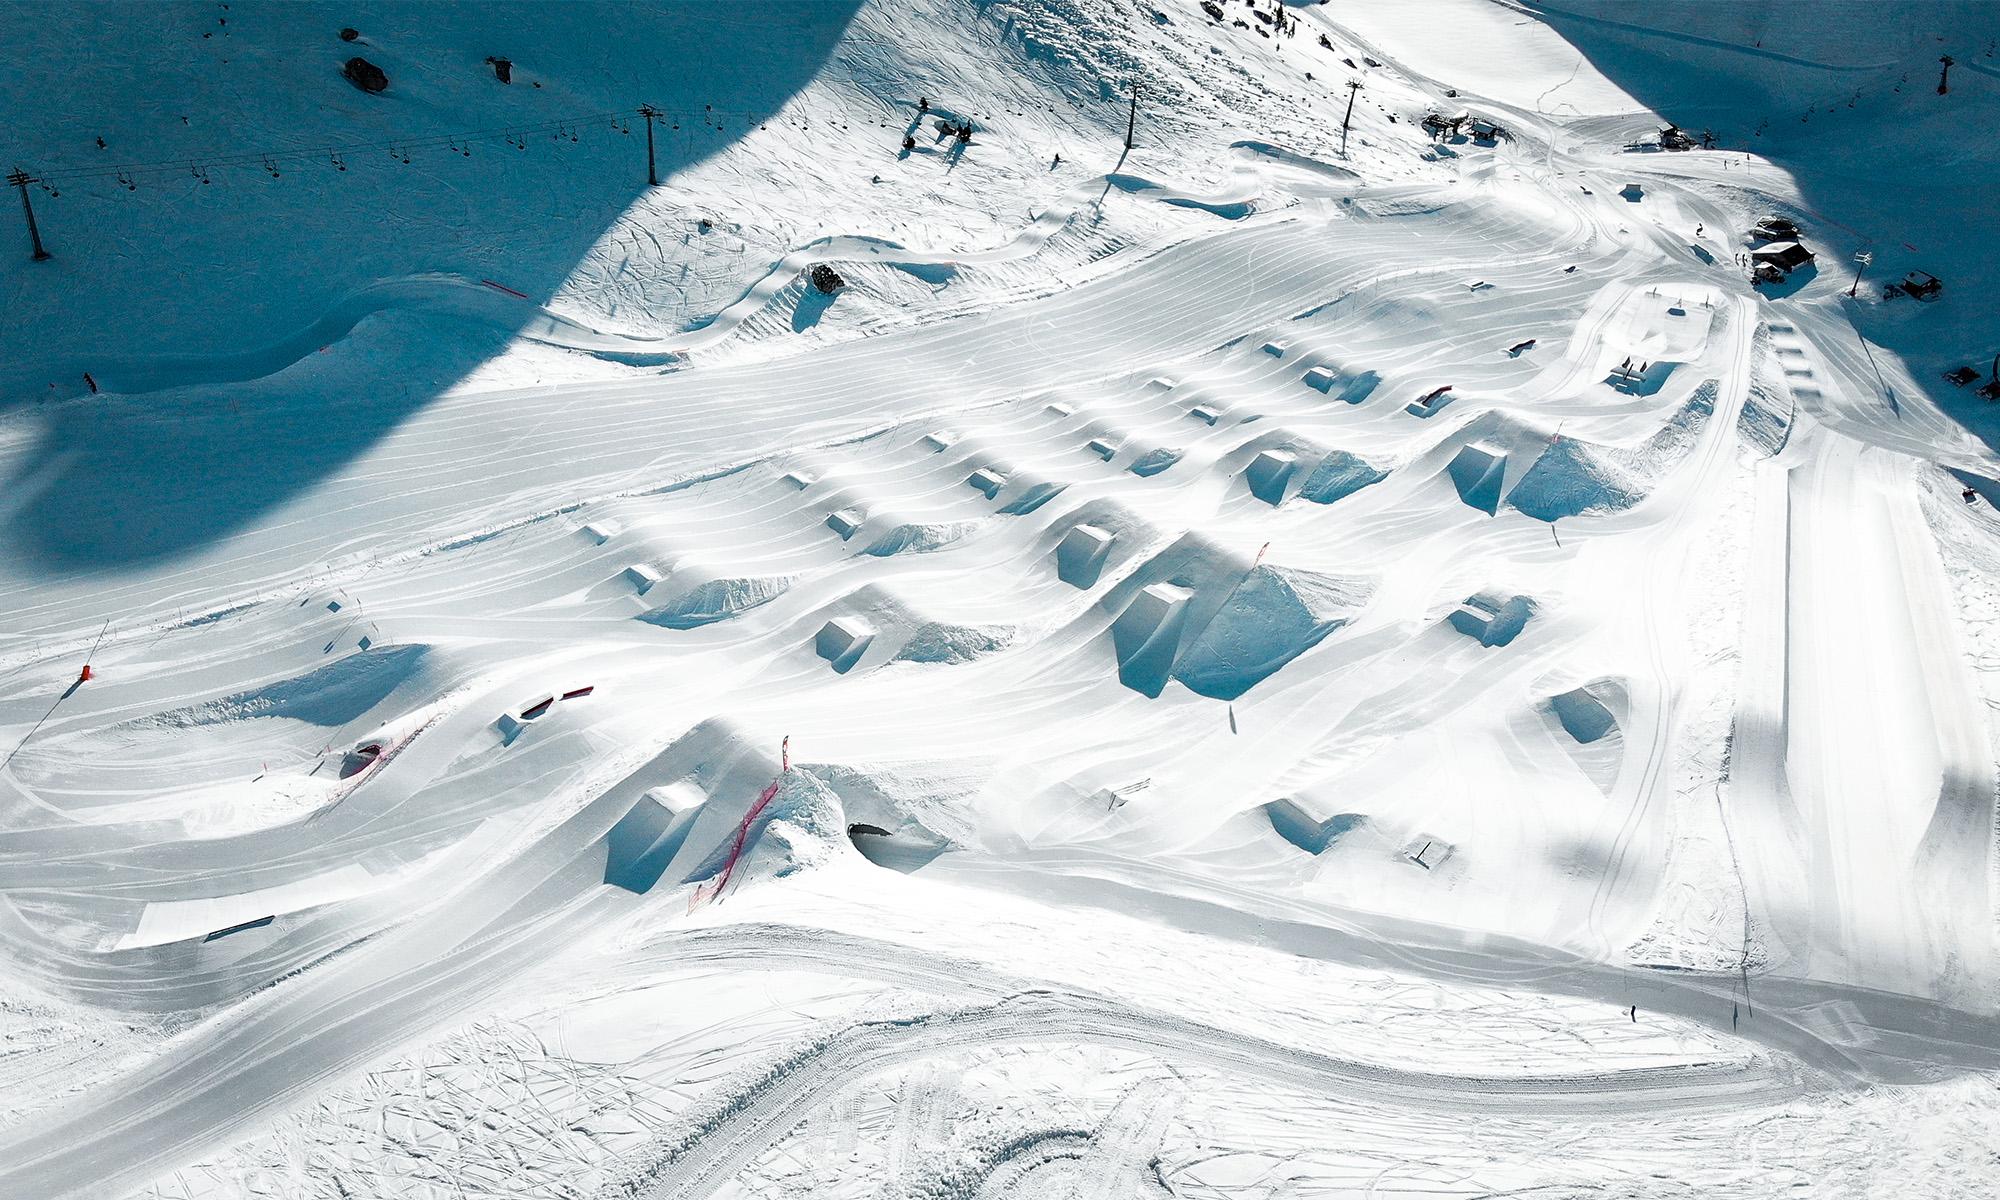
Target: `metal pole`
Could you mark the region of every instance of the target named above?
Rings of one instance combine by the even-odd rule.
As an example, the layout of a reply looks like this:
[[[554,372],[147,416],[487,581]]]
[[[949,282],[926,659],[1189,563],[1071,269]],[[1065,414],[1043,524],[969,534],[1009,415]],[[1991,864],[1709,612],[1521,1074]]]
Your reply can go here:
[[[1956,62],[1949,54],[1941,56],[1942,71],[1937,91],[1939,95],[1948,94],[1948,75],[1950,66]]]
[[[33,248],[32,261],[45,261],[52,257],[46,250],[41,240],[28,191],[28,184],[39,182],[39,180],[18,169],[7,176],[7,182],[19,189]]]
[[[1864,251],[1855,255],[1856,271],[1854,280],[1849,292],[1850,299],[1856,297],[1859,283],[1865,268],[1872,260],[1872,255]]]
[[[649,186],[658,186],[660,182],[657,172],[655,152],[654,129],[654,120],[661,114],[650,105],[643,105],[639,111],[645,117],[647,124],[647,143]]]
[[[1358,79],[1350,79],[1347,84],[1350,89],[1350,97],[1343,120],[1342,132],[1343,136],[1341,152],[1344,159],[1347,155],[1348,136],[1355,100],[1362,85]]]
[[[1132,94],[1130,112],[1128,119],[1128,129],[1124,145],[1127,150],[1133,148],[1136,123],[1136,112],[1139,93],[1139,83],[1135,80],[1132,85]]]

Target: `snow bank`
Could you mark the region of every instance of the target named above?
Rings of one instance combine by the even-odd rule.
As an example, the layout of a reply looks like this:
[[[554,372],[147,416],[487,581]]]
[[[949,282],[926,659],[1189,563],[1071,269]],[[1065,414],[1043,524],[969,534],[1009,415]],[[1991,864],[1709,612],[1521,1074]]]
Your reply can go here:
[[[1713,412],[1719,384],[1713,379],[1704,381],[1664,425],[1635,447],[1600,446],[1572,437],[1554,438],[1506,497],[1507,503],[1532,518],[1551,521],[1582,515],[1622,511],[1640,502],[1690,451]]]
[[[1314,503],[1331,504],[1387,477],[1387,472],[1377,468],[1366,460],[1343,450],[1334,450],[1327,454],[1308,476],[1299,491],[1300,497]]]
[[[1225,701],[1237,698],[1338,629],[1366,602],[1372,588],[1366,581],[1265,564],[1252,569],[1174,665],[1174,676],[1196,693]]]
[[[788,591],[797,580],[798,576],[786,574],[712,579],[688,588],[663,605],[640,615],[641,620],[670,629],[690,629],[720,621],[770,602]]]
[[[1238,697],[1336,630],[1366,600],[1371,588],[1366,581],[1265,564],[1253,567],[1204,538],[1186,534],[1108,592],[1102,604],[1117,614],[1110,629],[1122,683],[1147,695],[1158,696],[1172,678],[1199,694],[1225,699]]]

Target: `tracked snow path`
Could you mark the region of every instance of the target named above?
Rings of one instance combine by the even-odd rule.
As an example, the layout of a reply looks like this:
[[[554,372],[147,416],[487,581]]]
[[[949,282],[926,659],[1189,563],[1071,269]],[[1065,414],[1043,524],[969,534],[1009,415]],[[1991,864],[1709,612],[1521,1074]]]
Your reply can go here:
[[[979,318],[837,348],[806,358],[628,383],[450,396],[416,415],[340,476],[193,563],[179,563],[110,585],[87,574],[64,587],[37,570],[0,583],[0,601],[12,610],[16,635],[51,639],[140,611],[209,607],[285,585],[302,563],[360,562],[509,524],[525,509],[553,509],[584,495],[653,488],[934,413],[963,411],[1011,394],[1074,384],[1106,375],[1105,365],[1171,358],[1205,349],[1220,331],[1284,317],[1380,278],[1419,269],[1447,275],[1494,268],[1496,255],[1521,270],[1554,262],[1564,250],[1535,244],[1531,227],[1445,225],[1434,239],[1410,240],[1396,227],[1283,215],[1162,251],[1140,269]],[[386,488],[396,479],[424,481],[412,488]],[[16,462],[0,447],[0,467]],[[228,420],[218,413],[184,420]]]

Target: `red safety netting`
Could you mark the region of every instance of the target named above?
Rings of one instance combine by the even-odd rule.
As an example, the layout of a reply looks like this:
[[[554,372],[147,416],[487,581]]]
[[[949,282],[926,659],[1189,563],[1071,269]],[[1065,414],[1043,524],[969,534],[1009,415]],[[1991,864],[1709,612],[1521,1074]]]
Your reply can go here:
[[[729,884],[733,871],[743,852],[751,827],[768,805],[776,796],[785,774],[789,772],[789,736],[781,743],[781,773],[764,790],[739,823],[731,849],[723,868],[713,880],[697,887],[690,900],[689,912],[703,904],[719,900]]]

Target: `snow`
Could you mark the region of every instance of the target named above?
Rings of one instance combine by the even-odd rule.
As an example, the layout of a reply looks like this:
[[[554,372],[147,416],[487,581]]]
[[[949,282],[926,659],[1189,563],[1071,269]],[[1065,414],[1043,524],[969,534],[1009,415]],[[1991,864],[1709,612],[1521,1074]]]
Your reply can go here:
[[[1990,364],[1999,18],[1980,2],[1451,0],[1308,3],[1076,0],[422,6],[18,6],[1,13],[0,108],[52,259],[31,262],[20,223],[0,273],[0,1198],[1069,1196],[1990,1195],[2000,1183],[2000,515],[2000,411],[1943,374]],[[1789,218],[1817,264],[1752,288],[1753,226]],[[1493,122],[1504,136],[1423,132],[1427,113]],[[338,73],[358,53],[391,79],[370,97]],[[1934,300],[1884,295],[1913,269],[1944,281]],[[1660,150],[1668,122],[1716,145]]]

